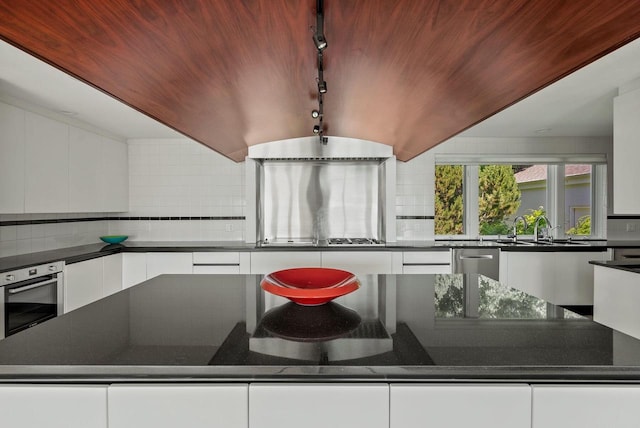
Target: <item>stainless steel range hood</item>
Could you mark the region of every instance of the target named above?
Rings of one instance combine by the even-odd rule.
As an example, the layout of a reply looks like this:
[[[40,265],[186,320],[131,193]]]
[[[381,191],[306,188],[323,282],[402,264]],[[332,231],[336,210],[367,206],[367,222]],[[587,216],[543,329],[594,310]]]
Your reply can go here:
[[[249,155],[246,159],[246,185],[247,197],[245,237],[247,242],[292,245],[321,244],[330,238],[368,238],[388,242],[396,242],[395,223],[395,160],[391,146],[363,140],[337,137],[329,137],[326,145],[319,144],[317,137],[305,137],[261,144],[249,147]]]

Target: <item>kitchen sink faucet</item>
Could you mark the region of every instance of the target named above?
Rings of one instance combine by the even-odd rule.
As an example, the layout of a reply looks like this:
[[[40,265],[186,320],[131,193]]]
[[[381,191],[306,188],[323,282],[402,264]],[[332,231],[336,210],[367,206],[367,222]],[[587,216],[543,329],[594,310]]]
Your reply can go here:
[[[513,239],[513,242],[517,242],[517,227],[518,220],[522,220],[524,227],[525,232],[528,227],[528,225],[526,219],[522,216],[518,216],[514,219],[513,224],[513,233],[509,237]]]
[[[534,240],[535,242],[539,242],[539,237],[538,233],[540,220],[544,220],[545,222],[546,228],[547,230],[551,230],[552,226],[549,220],[545,215],[540,215],[536,220],[534,224]]]

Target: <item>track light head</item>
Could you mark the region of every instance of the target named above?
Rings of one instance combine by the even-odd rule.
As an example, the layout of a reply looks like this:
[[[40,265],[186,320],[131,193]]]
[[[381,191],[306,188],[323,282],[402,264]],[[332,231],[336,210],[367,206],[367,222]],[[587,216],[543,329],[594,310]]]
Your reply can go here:
[[[318,125],[314,125],[313,130],[313,132],[314,134],[318,134],[320,131],[320,126]]]
[[[318,118],[320,116],[320,112],[318,110],[314,109],[313,111],[312,109],[311,116],[314,118]]]
[[[322,94],[326,93],[327,91],[327,86],[326,81],[319,81],[318,84],[318,91]]]
[[[318,51],[320,51],[324,50],[327,46],[327,42],[325,38],[322,34],[314,33],[313,36],[313,40],[316,47]]]

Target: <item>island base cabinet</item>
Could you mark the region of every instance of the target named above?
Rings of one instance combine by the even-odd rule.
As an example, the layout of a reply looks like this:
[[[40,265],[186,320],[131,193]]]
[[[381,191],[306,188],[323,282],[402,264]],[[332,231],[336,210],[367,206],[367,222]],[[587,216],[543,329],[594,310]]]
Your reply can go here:
[[[351,428],[356,427],[379,428],[388,428],[389,402],[389,384],[251,384],[249,388],[249,428]]]
[[[109,428],[173,428],[178,427],[201,428],[248,428],[248,384],[186,385],[174,384],[156,385],[133,385],[123,384],[110,386],[108,392],[108,412]]]
[[[620,385],[590,385],[586,386],[576,385],[533,386],[533,421],[532,428],[560,427],[565,428],[600,428],[604,427],[627,428],[637,428],[640,424],[640,386]]]
[[[16,428],[107,428],[107,386],[93,385],[2,385],[0,389],[0,426]]]
[[[419,428],[429,427],[466,428],[470,427],[485,428],[531,428],[531,387],[525,384],[503,385],[427,385],[413,384],[401,385],[391,384],[390,389],[390,428]]]

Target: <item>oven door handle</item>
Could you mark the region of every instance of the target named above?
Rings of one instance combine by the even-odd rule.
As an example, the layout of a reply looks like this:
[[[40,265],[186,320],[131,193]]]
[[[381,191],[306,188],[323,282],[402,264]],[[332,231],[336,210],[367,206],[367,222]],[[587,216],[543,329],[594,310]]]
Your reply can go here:
[[[50,284],[54,284],[58,282],[58,278],[51,280],[30,285],[16,288],[12,288],[8,290],[9,295],[10,294],[16,294],[37,288],[45,286]]]

